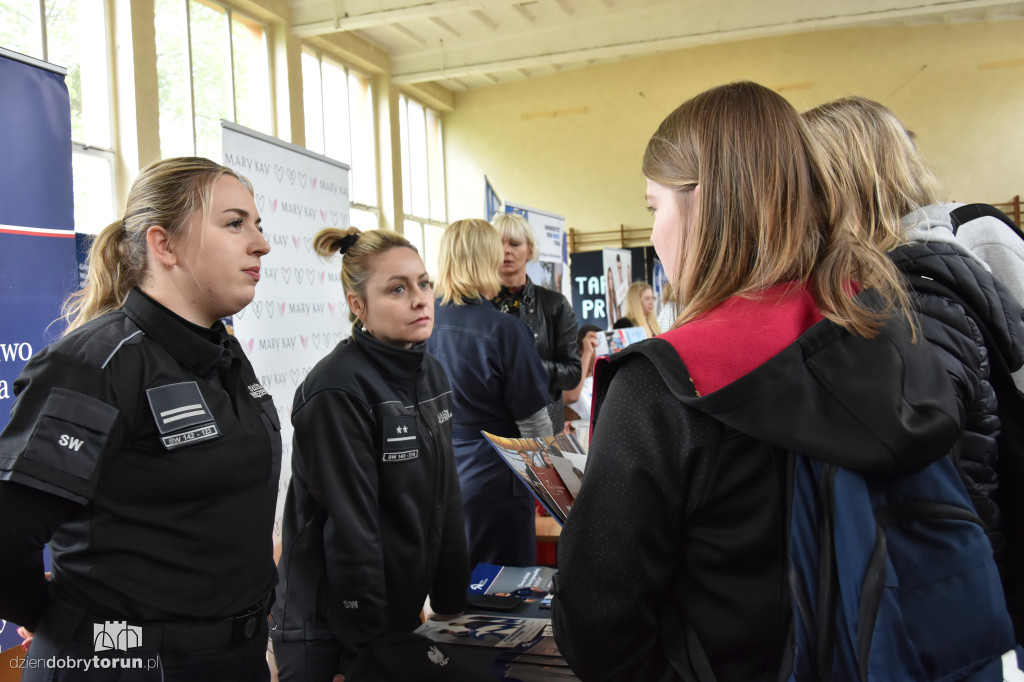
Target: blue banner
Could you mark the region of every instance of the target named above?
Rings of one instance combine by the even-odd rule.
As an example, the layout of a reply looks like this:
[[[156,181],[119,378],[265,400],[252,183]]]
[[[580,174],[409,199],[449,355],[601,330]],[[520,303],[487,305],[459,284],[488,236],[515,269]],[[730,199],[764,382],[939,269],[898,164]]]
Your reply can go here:
[[[63,73],[50,65],[0,50],[0,159],[0,343],[0,429],[7,424],[12,401],[14,381],[30,357],[59,336],[64,327],[59,321],[62,300],[78,285],[73,217],[70,103]],[[21,643],[14,625],[0,620],[0,652]]]

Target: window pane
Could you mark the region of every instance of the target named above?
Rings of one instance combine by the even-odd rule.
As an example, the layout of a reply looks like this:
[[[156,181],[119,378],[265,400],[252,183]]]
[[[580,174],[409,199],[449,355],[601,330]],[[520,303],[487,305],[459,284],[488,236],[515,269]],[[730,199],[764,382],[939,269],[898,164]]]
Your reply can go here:
[[[195,96],[194,111],[197,155],[217,160],[221,158],[222,144],[221,119],[234,120],[230,45],[226,12],[221,6],[190,0],[189,8],[190,14],[189,20],[192,57],[193,91]]]
[[[374,111],[371,88],[369,79],[350,71],[349,76],[349,92],[351,111],[352,169],[350,185],[351,189],[350,200],[360,204],[377,205]]]
[[[412,245],[416,247],[422,258],[424,249],[422,224],[417,221],[406,219],[403,224],[403,235]]]
[[[377,213],[356,208],[351,206],[349,213],[349,224],[358,228],[362,231],[379,229],[379,217]]]
[[[408,99],[403,95],[399,96],[400,147],[402,178],[403,207],[406,214],[413,214],[412,203],[412,183],[409,136]]]
[[[72,140],[109,149],[112,137],[108,69],[108,48],[103,0],[46,0],[46,9],[48,61],[67,68],[66,82],[70,96]]]
[[[272,134],[272,107],[268,50],[264,28],[261,24],[232,12],[232,35],[236,114],[237,123],[267,134]]]
[[[316,56],[303,50],[301,59],[303,86],[304,124],[305,129],[306,147],[311,150],[321,154],[325,153],[324,144],[321,85],[320,62]]]
[[[188,26],[185,0],[155,0],[155,39],[157,55],[160,151],[163,158],[195,155],[192,121],[192,111],[188,48]]]
[[[440,114],[430,109],[426,109],[426,125],[427,145],[430,210],[429,217],[440,222],[447,222],[443,152]]]
[[[0,46],[39,59],[44,59],[42,40],[41,20],[38,0],[0,0]]]
[[[444,228],[428,224],[423,225],[424,235],[424,250],[421,254],[428,272],[434,277],[438,272],[438,264],[440,253],[441,240],[444,232]]]
[[[321,66],[323,102],[325,155],[351,165],[350,127],[349,112],[348,78],[344,68],[324,58]]]
[[[101,152],[87,152],[76,146],[72,149],[72,161],[74,192],[74,211],[75,231],[90,234],[96,234],[113,221],[117,219],[113,189],[114,179],[112,154]]]
[[[429,194],[425,114],[422,105],[410,100],[408,104],[408,140],[412,203],[410,207],[406,205],[406,213],[411,213],[419,217],[429,217],[430,213],[429,202]]]

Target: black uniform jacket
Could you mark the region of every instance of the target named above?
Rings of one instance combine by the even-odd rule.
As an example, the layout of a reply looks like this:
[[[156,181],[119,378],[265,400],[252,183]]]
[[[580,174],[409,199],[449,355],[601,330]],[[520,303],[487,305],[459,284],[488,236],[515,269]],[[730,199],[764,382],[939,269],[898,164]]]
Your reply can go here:
[[[761,301],[733,298],[703,316],[658,337],[635,344],[598,365],[595,381],[593,433],[582,489],[564,527],[559,544],[559,572],[553,610],[555,633],[561,652],[582,680],[690,680],[706,660],[719,680],[777,680],[791,621],[787,566],[787,453],[797,452],[865,472],[881,474],[916,470],[948,453],[960,432],[963,416],[950,379],[937,354],[924,340],[912,345],[908,326],[902,318],[890,318],[875,339],[857,337],[821,317],[808,293],[771,293]]]
[[[419,345],[407,350],[381,343],[357,325],[352,334],[317,364],[297,390],[292,413],[294,429],[293,470],[285,504],[280,579],[273,611],[272,638],[289,641],[335,639],[342,645],[341,673],[369,640],[383,633],[415,630],[427,594],[436,613],[457,613],[464,610],[469,574],[460,490],[451,445],[452,391],[441,365]]]
[[[10,421],[0,437],[0,488],[16,483],[36,490],[18,516],[56,519],[53,535],[18,545],[36,544],[35,553],[49,539],[53,558],[53,589],[96,614],[136,622],[208,620],[237,615],[268,599],[276,581],[271,542],[281,457],[280,421],[270,395],[262,388],[240,346],[219,322],[209,330],[189,323],[135,289],[121,309],[95,319],[34,355],[15,384],[16,397]],[[34,561],[35,573],[25,585],[3,584],[1,604],[21,591],[35,591],[43,565]]]

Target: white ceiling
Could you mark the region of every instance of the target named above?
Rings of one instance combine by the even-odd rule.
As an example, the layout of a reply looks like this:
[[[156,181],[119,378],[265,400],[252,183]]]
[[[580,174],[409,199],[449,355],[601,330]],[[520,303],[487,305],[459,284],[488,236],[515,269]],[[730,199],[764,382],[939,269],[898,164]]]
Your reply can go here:
[[[294,30],[301,38],[351,32],[390,54],[394,82],[401,84],[434,82],[449,89],[459,91],[538,76],[609,61],[643,56],[692,46],[809,31],[871,25],[974,22],[1024,19],[1024,3],[990,0],[460,0],[289,0]]]

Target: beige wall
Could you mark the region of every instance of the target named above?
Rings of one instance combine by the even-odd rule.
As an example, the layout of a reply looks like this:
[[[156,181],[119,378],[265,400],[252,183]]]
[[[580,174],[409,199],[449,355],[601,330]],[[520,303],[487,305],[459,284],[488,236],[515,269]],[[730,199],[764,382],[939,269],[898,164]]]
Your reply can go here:
[[[663,118],[679,103],[710,86],[746,78],[779,89],[800,111],[846,94],[859,94],[886,103],[917,134],[921,149],[948,184],[951,198],[998,203],[1024,192],[1024,21],[946,25],[848,29],[695,48],[651,57],[599,66],[457,94],[454,110],[444,115],[449,220],[483,216],[483,174],[503,199],[566,216],[566,226],[588,231],[649,225],[639,164],[647,139]]]

